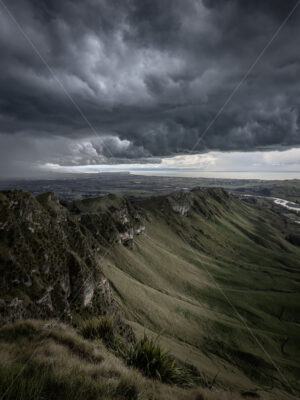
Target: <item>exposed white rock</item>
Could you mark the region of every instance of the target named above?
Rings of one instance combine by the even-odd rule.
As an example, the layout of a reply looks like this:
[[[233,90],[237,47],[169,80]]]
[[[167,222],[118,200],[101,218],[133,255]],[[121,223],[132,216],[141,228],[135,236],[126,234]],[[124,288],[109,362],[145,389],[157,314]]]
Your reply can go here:
[[[31,271],[31,275],[36,274],[34,275],[39,275],[40,273],[41,272],[37,269],[32,269]]]
[[[130,218],[129,217],[127,208],[123,208],[119,210],[117,210],[113,213],[113,217],[117,220],[122,224],[126,224],[130,222]]]
[[[23,300],[20,299],[16,297],[16,298],[13,299],[9,305],[9,307],[17,308],[18,307],[23,303]]]
[[[143,225],[141,225],[137,228],[135,228],[135,234],[139,235],[143,233],[144,233],[145,230],[145,226]]]
[[[109,281],[104,277],[98,282],[97,286],[101,291],[103,295],[107,300],[110,303],[112,300],[112,294],[110,288]]]
[[[43,297],[36,302],[37,304],[46,306],[47,307],[48,307],[50,311],[53,311],[53,306],[50,293],[48,291]]]
[[[4,230],[7,225],[8,225],[8,221],[7,221],[3,223],[1,221],[0,224],[0,230]]]
[[[11,200],[9,204],[9,209],[14,208],[17,204],[18,206],[18,201]]]
[[[89,280],[89,281],[85,283],[84,288],[83,299],[83,303],[84,307],[88,306],[91,303],[94,293],[95,286],[93,281],[91,280]]]
[[[134,236],[134,232],[133,228],[131,228],[125,232],[119,233],[119,236],[122,242],[124,241],[131,240],[132,240]]]
[[[32,221],[32,212],[29,212],[26,218],[28,221]]]
[[[172,196],[168,196],[168,200],[171,207],[174,212],[178,213],[183,216],[187,215],[188,212],[192,206],[193,202],[192,198],[189,193],[184,192],[181,192],[177,193]]]
[[[62,278],[60,282],[60,284],[63,290],[67,296],[68,298],[71,292],[70,279],[69,274],[65,274]]]

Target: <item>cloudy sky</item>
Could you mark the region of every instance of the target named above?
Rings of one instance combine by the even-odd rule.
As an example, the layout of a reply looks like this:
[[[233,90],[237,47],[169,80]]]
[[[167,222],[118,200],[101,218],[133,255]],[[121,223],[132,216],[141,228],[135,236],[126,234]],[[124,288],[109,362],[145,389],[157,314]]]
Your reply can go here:
[[[300,141],[299,122],[300,100],[300,7],[295,0],[66,0],[0,0],[0,177],[33,176],[42,170],[79,171],[130,169],[152,170],[185,169],[204,171],[300,171]]]

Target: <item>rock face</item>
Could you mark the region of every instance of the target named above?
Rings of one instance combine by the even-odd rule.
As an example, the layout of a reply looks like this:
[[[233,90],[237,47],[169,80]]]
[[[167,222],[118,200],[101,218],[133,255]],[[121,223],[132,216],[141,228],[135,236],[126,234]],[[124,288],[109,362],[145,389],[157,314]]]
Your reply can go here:
[[[70,321],[74,313],[88,315],[114,314],[121,332],[132,337],[132,330],[118,316],[118,308],[111,293],[110,286],[101,269],[101,257],[113,243],[126,243],[143,230],[141,220],[136,211],[126,207],[126,202],[119,210],[104,199],[105,207],[101,210],[93,209],[89,214],[85,204],[75,204],[65,208],[52,193],[46,193],[35,198],[31,194],[21,191],[2,191],[0,195],[0,324],[24,318],[47,318],[52,317]],[[97,202],[101,205],[101,199]]]
[[[187,192],[179,191],[181,192],[176,192],[171,195],[167,197],[167,199],[173,211],[183,216],[187,215],[193,204],[193,197],[191,193],[192,192]]]
[[[144,233],[145,228],[141,216],[128,200],[112,194],[98,198],[92,198],[74,202],[68,205],[78,216],[79,221],[88,229],[95,238],[104,238],[111,243],[121,243],[125,245],[131,246],[134,236]]]
[[[199,213],[203,215],[208,219],[221,214],[229,208],[230,201],[234,198],[222,188],[218,188],[204,189],[196,188],[190,191],[177,191],[172,193],[167,196],[159,196],[141,201],[140,204],[145,210],[150,210],[155,213],[160,213],[160,215],[168,216],[175,215],[182,217],[190,216],[194,213]]]

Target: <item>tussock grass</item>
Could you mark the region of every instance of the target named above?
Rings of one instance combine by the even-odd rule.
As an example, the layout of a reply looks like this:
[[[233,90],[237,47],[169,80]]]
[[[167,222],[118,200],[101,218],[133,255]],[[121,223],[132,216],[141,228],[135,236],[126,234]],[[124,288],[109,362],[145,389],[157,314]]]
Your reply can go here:
[[[157,379],[164,383],[183,385],[188,386],[192,386],[193,384],[192,376],[186,371],[176,366],[176,362],[174,358],[171,357],[169,353],[161,348],[158,342],[159,334],[155,339],[144,335],[135,345],[131,347],[128,353],[127,360],[128,365],[132,366],[138,369],[146,376],[153,379]]]
[[[114,324],[114,315],[110,316],[106,314],[100,317],[94,318],[89,319],[80,323],[79,326],[79,330],[82,335],[85,339],[96,340],[101,340],[109,350],[113,351],[117,355],[123,358],[126,358],[128,346],[124,339],[117,333]]]
[[[97,339],[101,339],[108,344],[114,341],[114,337],[113,316],[109,317],[108,314],[100,317],[96,318],[89,319],[81,323],[80,331],[84,338],[93,340]]]

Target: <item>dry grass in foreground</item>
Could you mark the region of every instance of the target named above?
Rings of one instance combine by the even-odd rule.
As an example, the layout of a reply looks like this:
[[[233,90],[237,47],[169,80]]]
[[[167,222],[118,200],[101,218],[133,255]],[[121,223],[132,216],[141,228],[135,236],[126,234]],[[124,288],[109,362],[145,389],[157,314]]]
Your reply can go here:
[[[127,366],[119,359],[107,350],[100,341],[89,341],[84,339],[73,329],[62,324],[48,323],[37,321],[25,321],[5,326],[0,329],[0,395],[2,400],[43,400],[49,399],[80,400],[113,399],[152,400],[237,400],[245,397],[229,392],[213,392],[207,389],[186,389],[175,386],[167,385],[145,377],[138,370]],[[18,377],[18,374],[27,361],[26,367]]]

